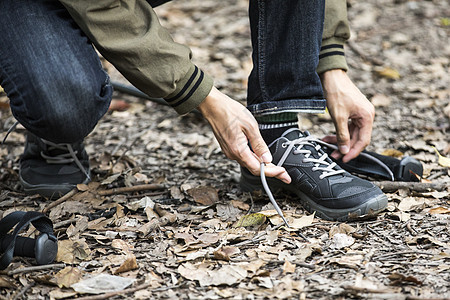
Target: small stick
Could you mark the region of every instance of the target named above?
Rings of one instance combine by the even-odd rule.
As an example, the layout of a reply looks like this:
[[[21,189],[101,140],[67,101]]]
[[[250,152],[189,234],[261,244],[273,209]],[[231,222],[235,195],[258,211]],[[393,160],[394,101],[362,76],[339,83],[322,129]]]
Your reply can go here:
[[[126,289],[121,291],[111,292],[94,296],[89,296],[77,298],[75,299],[79,300],[100,300],[107,299],[111,298],[115,296],[129,293],[134,292],[151,287],[151,283],[145,283],[143,284],[133,288]],[[174,286],[165,286],[153,289],[152,288],[152,292],[156,292],[163,291],[180,287],[182,285],[176,285]]]
[[[61,197],[55,201],[51,203],[46,207],[44,208],[42,212],[45,214],[52,208],[64,202],[69,199],[78,192],[78,189],[76,187],[69,192]]]
[[[379,181],[372,182],[379,187],[380,187],[383,192],[394,192],[400,189],[408,189],[412,191],[421,192],[428,192],[433,190],[438,191],[443,191],[446,187],[446,183],[431,183],[413,182]]]
[[[48,269],[52,269],[63,268],[67,265],[63,264],[49,264],[47,265],[36,266],[26,267],[22,268],[13,270],[8,272],[8,275],[13,275],[23,273],[27,273],[31,272],[44,270]]]
[[[17,300],[22,298],[27,291],[35,285],[35,282],[32,282],[28,284],[21,289],[20,292],[10,299],[13,300]]]
[[[123,193],[134,192],[149,190],[154,190],[163,189],[164,187],[163,185],[159,184],[145,184],[141,185],[138,185],[130,187],[125,187],[115,188],[107,190],[103,190],[97,191],[97,195],[98,194],[102,196],[106,196]]]

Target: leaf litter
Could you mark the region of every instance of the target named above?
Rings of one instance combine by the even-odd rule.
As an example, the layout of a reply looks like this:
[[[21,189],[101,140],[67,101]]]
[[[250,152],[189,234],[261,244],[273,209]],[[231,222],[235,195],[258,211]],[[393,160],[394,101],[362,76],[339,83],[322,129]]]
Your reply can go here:
[[[74,197],[48,210],[60,243],[55,268],[11,274],[11,270],[21,270],[34,264],[32,259],[16,258],[7,270],[0,274],[1,299],[15,298],[22,292],[25,299],[58,299],[82,297],[88,293],[112,293],[114,298],[246,299],[341,298],[382,299],[444,299],[450,297],[449,177],[450,171],[446,163],[449,152],[450,83],[446,71],[450,65],[448,44],[449,28],[438,23],[450,10],[447,1],[383,1],[349,2],[349,16],[359,52],[352,47],[346,48],[350,76],[376,107],[377,113],[370,150],[401,159],[405,155],[413,156],[424,164],[424,181],[447,184],[444,190],[415,191],[401,188],[389,193],[389,208],[378,216],[345,223],[324,221],[304,211],[291,195],[278,194],[279,202],[292,228],[288,230],[265,196],[261,193],[243,194],[238,187],[239,167],[236,163],[225,159],[206,122],[195,114],[178,117],[171,109],[116,92],[114,105],[87,140],[94,182],[79,186]],[[218,87],[240,101],[244,101],[246,80],[251,67],[249,35],[246,0],[218,1],[196,1],[176,2],[157,8],[158,13],[177,41],[191,45],[195,62],[213,76]],[[16,210],[42,210],[51,203],[41,197],[24,195],[17,184],[18,158],[22,150],[25,131],[20,125],[0,149],[1,165],[0,217]],[[302,123],[316,136],[326,135],[334,130],[329,117],[312,115],[302,117]],[[4,132],[15,121],[7,108],[7,98],[0,91],[0,119]],[[109,63],[103,62],[114,80],[125,81]],[[119,190],[141,186],[140,190]],[[160,187],[149,189],[149,183]],[[414,64],[407,60],[416,56]]]

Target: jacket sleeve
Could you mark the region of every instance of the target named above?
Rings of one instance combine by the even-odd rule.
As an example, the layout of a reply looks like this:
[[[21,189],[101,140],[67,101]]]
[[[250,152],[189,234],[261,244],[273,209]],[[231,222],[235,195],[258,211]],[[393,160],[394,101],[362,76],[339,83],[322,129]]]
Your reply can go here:
[[[174,42],[167,30],[162,27],[154,10],[145,0],[129,0],[125,1],[117,0],[60,0],[75,21],[89,38],[101,54],[117,68],[131,83],[151,97],[162,97],[180,114],[186,113],[197,107],[208,95],[213,85],[213,79],[206,74],[191,62],[191,52],[188,47]]]
[[[350,31],[347,16],[347,11],[346,0],[325,0],[325,16],[321,50],[319,56],[319,63],[317,69],[317,73],[320,74],[333,69],[343,69],[347,72],[348,68],[344,54],[344,42],[350,38]]]

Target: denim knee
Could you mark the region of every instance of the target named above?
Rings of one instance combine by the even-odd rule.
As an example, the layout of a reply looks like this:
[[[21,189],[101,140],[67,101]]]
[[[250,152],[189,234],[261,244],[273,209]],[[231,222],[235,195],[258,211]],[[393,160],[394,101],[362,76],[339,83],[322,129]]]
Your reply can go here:
[[[84,139],[94,128],[98,121],[106,112],[109,106],[113,90],[107,74],[103,71],[104,74],[102,83],[100,83],[97,76],[96,80],[89,76],[73,74],[65,74],[68,76],[62,76],[60,71],[58,78],[47,79],[42,79],[37,82],[33,83],[33,88],[28,90],[24,95],[20,101],[11,101],[11,108],[13,113],[20,123],[30,131],[40,137],[56,143],[73,143]],[[17,105],[12,104],[20,102]]]

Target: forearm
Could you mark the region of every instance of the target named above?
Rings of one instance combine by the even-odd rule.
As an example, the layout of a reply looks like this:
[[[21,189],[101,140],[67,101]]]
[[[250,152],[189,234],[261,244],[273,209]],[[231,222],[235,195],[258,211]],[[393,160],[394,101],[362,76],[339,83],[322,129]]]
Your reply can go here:
[[[350,36],[350,32],[347,17],[347,13],[346,0],[326,0],[324,26],[322,38],[322,45],[319,57],[319,64],[317,68],[317,73],[321,74],[329,70],[336,69],[341,69],[346,71],[348,68],[344,54],[344,43]]]
[[[199,105],[209,93],[213,85],[212,79],[191,63],[191,52],[188,47],[174,42],[167,30],[160,25],[158,18],[150,5],[145,0],[134,0],[126,1],[104,0],[95,1],[87,0],[60,0],[76,22],[90,39],[102,55],[116,67],[131,83],[152,97],[162,97],[181,114],[190,111]]]

